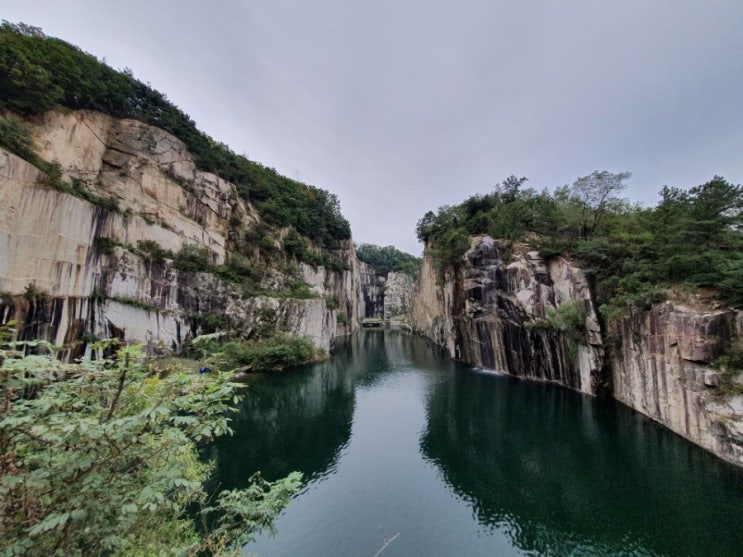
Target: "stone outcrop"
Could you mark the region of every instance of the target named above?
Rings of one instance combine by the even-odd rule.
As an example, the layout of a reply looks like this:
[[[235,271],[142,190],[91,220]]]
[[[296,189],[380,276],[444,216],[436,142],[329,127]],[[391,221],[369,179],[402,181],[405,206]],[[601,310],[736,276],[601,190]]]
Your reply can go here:
[[[359,285],[358,296],[358,319],[371,318],[384,319],[384,304],[385,278],[378,275],[376,269],[367,263],[359,261],[358,266]]]
[[[340,310],[351,316],[356,314],[355,256],[352,241],[337,253],[349,270],[340,272],[302,267],[297,278],[307,280],[317,292],[318,298],[307,299],[244,297],[237,286],[210,273],[179,271],[168,258],[148,257],[136,248],[142,241],[174,254],[187,245],[206,250],[211,266],[225,263],[241,230],[260,221],[257,212],[237,195],[235,186],[215,175],[198,170],[193,159],[181,141],[162,130],[131,120],[120,120],[94,112],[81,111],[64,114],[50,113],[33,123],[34,140],[41,158],[58,162],[68,191],[50,188],[47,177],[28,162],[0,149],[0,323],[17,320],[16,335],[22,339],[42,338],[60,345],[78,339],[115,336],[167,349],[177,349],[184,340],[204,330],[205,319],[231,319],[245,328],[269,327],[311,338],[319,348],[329,349],[336,335],[353,329],[353,320],[338,328],[337,320]],[[272,273],[265,288],[292,279]],[[330,298],[337,301],[332,309],[325,301]]]
[[[363,320],[368,318],[386,320],[391,326],[398,327],[409,324],[415,282],[415,278],[407,273],[391,271],[384,275],[380,275],[372,265],[359,260],[358,265],[358,318]]]
[[[430,256],[425,257],[412,310],[412,327],[447,349],[452,357],[479,367],[493,369],[516,376],[542,381],[554,382],[588,394],[598,394],[605,383],[602,375],[603,347],[599,323],[594,310],[588,285],[580,270],[564,257],[545,262],[536,251],[523,244],[516,244],[510,247],[486,235],[473,238],[471,247],[456,270],[448,272],[443,282],[439,281]],[[576,304],[583,317],[580,339],[568,332],[550,328],[546,319],[548,310],[568,303]]]
[[[358,265],[353,242],[349,240],[336,254],[343,261],[345,269],[341,271],[335,271],[320,267],[315,268],[301,262],[299,275],[300,279],[309,285],[312,291],[323,299],[326,307],[329,300],[336,308],[333,312],[334,321],[330,329],[336,332],[331,337],[347,335],[357,329],[358,323],[356,317],[358,304],[359,278]]]
[[[50,113],[32,124],[35,142],[42,159],[58,162],[66,187],[56,189],[45,174],[19,157],[0,149],[0,325],[15,320],[16,339],[43,339],[68,347],[67,358],[83,355],[92,339],[116,337],[146,344],[150,351],[175,351],[191,336],[226,325],[238,326],[247,334],[281,331],[310,338],[318,348],[329,349],[337,336],[354,331],[358,319],[378,318],[411,325],[461,361],[532,380],[551,382],[591,395],[606,393],[734,464],[743,464],[743,381],[714,367],[717,358],[743,342],[743,317],[733,310],[676,300],[610,320],[601,331],[589,284],[574,262],[560,257],[546,261],[526,244],[507,245],[487,236],[476,236],[457,267],[439,278],[430,257],[425,257],[418,282],[402,272],[379,276],[373,267],[357,261],[351,240],[333,254],[343,262],[343,271],[301,264],[291,277],[276,266],[265,278],[261,290],[277,290],[294,279],[306,282],[314,296],[308,299],[244,295],[239,285],[210,273],[179,270],[172,260],[137,248],[144,241],[170,255],[190,245],[206,251],[211,266],[220,265],[231,257],[241,230],[261,221],[253,207],[238,196],[234,185],[199,169],[183,144],[167,132],[130,120],[118,120],[98,113],[82,111],[63,114]],[[554,317],[567,307],[574,313],[568,329]],[[276,231],[277,247],[286,231]]]
[[[716,359],[743,341],[743,316],[735,311],[698,302],[671,301],[609,320],[603,333],[593,307],[591,290],[579,268],[563,257],[545,261],[525,244],[515,244],[510,248],[487,236],[475,237],[457,269],[437,278],[431,257],[425,257],[413,305],[412,326],[448,351],[452,357],[470,364],[534,380],[553,382],[587,394],[607,394],[732,463],[743,467],[743,394],[743,379],[730,377],[714,366]],[[578,338],[549,326],[548,313],[567,303],[576,304],[585,312],[585,325]]]
[[[611,351],[611,362],[614,398],[661,423],[682,436],[733,463],[743,466],[743,396],[724,392],[728,379],[712,363],[742,338],[741,317],[734,311],[721,309],[713,310],[676,302],[667,302],[655,306],[650,311],[636,312],[609,322],[608,333],[615,345]]]
[[[412,305],[412,300],[415,278],[408,273],[390,271],[387,275],[385,282],[384,299],[384,315],[390,319],[396,319],[402,321],[409,320],[409,315]]]

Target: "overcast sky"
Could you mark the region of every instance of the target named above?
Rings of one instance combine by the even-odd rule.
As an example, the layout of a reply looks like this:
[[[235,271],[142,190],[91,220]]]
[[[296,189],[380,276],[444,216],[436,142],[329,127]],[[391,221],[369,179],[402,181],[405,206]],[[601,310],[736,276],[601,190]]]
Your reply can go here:
[[[325,188],[338,195],[356,241],[390,245],[419,255],[422,248],[415,238],[415,223],[425,212],[488,191],[510,174],[529,177],[528,187],[553,189],[597,170],[632,171],[626,196],[653,205],[663,184],[690,188],[720,174],[733,183],[743,183],[743,0],[271,0],[0,0],[0,18],[41,27],[47,35],[57,36],[149,83],[196,120],[198,127],[235,150],[292,178]]]

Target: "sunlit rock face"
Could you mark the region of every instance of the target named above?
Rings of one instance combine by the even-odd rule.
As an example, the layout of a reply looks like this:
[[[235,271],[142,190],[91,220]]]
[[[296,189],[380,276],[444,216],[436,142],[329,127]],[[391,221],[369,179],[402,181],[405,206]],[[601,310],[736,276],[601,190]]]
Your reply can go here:
[[[523,244],[509,246],[488,236],[473,237],[471,247],[455,272],[450,271],[443,277],[437,277],[431,257],[425,257],[412,309],[412,325],[439,345],[446,347],[452,357],[474,365],[530,379],[557,383],[585,393],[596,394],[605,386],[602,374],[603,350],[600,328],[591,300],[590,289],[580,270],[564,257],[545,262],[536,251]],[[584,335],[576,341],[563,332],[542,326],[548,310],[567,302],[576,303],[585,316]]]
[[[128,341],[145,342],[152,350],[177,350],[186,339],[201,332],[204,318],[236,320],[244,327],[269,327],[311,338],[318,347],[329,350],[336,335],[354,329],[354,319],[338,328],[337,317],[342,310],[349,316],[356,315],[357,285],[356,261],[351,240],[337,251],[347,270],[301,269],[299,279],[309,279],[319,298],[309,300],[245,298],[236,286],[209,273],[179,272],[169,259],[159,260],[143,257],[132,248],[144,241],[175,253],[187,245],[207,249],[210,264],[219,266],[228,258],[234,237],[246,227],[260,221],[255,209],[238,196],[235,186],[213,174],[200,171],[182,142],[164,131],[133,120],[120,120],[94,112],[80,111],[63,114],[51,113],[31,123],[38,154],[47,161],[58,161],[64,180],[79,190],[87,192],[106,202],[88,200],[47,186],[46,176],[28,162],[0,149],[0,323],[16,320],[16,337],[26,339],[40,338],[61,344],[84,338],[118,336]],[[71,357],[85,351],[85,341],[69,352]],[[328,309],[325,299],[333,297],[339,307]],[[267,280],[280,281],[282,277],[274,276]]]
[[[713,364],[732,344],[741,339],[741,316],[733,310],[700,308],[681,303],[667,303],[657,305],[647,312],[636,312],[609,323],[609,336],[616,340],[611,357],[614,396],[618,400],[668,427],[679,434],[733,463],[743,466],[743,396],[725,392],[724,379]]]

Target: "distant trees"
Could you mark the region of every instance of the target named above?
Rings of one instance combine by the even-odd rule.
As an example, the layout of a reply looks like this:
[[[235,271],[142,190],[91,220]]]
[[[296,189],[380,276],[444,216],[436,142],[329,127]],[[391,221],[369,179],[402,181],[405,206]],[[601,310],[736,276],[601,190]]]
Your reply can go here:
[[[401,251],[392,246],[381,247],[373,244],[361,244],[356,246],[356,254],[359,260],[365,262],[374,267],[378,274],[383,276],[392,271],[407,273],[413,275],[417,273],[421,267],[422,259]]]

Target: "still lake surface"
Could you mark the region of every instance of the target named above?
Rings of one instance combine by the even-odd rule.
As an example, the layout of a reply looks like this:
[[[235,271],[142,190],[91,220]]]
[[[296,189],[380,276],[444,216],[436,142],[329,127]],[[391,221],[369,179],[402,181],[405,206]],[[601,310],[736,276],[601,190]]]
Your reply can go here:
[[[209,449],[217,463],[216,478],[225,488],[244,486],[251,473],[260,469],[268,479],[277,479],[296,469],[304,474],[304,487],[277,522],[278,536],[261,535],[244,550],[262,557],[374,557],[387,538],[400,534],[382,553],[383,557],[432,556],[505,557],[517,555],[708,556],[734,557],[743,555],[743,472],[725,464],[676,435],[613,401],[597,400],[554,386],[525,382],[451,362],[444,353],[422,339],[396,332],[369,330],[345,340],[328,362],[265,378],[250,387],[233,424],[235,435],[221,439]]]

